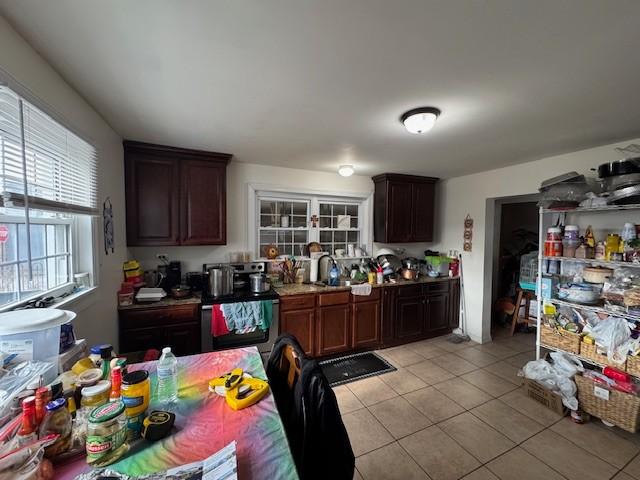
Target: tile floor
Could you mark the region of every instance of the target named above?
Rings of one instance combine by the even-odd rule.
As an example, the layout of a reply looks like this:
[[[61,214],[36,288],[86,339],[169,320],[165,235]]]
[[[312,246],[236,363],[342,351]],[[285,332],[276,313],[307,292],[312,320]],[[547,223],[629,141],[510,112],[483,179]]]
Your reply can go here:
[[[522,389],[517,372],[524,363],[535,357],[535,334],[519,334],[510,338],[500,331],[492,343],[480,345],[472,342],[453,344],[442,337],[378,351],[399,370],[334,388],[356,458],[356,479],[410,480],[415,479],[448,480],[510,480],[556,479],[583,480],[640,480],[640,434],[632,435],[617,429],[609,429],[597,421],[578,425],[527,398]]]

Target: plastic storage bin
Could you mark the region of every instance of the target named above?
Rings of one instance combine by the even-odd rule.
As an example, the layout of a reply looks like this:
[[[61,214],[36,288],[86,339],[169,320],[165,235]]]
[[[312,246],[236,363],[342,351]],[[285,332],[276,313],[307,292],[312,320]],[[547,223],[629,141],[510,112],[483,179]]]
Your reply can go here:
[[[10,354],[14,353],[18,355],[16,360],[33,360],[50,362],[57,366],[60,343],[60,333],[61,325],[71,322],[75,317],[75,312],[56,309],[40,308],[18,310],[0,314],[0,351]]]

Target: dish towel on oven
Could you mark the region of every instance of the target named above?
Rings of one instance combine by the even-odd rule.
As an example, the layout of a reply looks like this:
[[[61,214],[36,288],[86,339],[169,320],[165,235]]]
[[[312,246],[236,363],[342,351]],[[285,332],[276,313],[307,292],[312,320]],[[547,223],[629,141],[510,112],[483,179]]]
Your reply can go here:
[[[264,301],[242,302],[221,304],[221,308],[228,330],[239,334],[252,332],[259,328],[264,331],[268,330],[271,324],[272,318],[272,300],[266,300]]]

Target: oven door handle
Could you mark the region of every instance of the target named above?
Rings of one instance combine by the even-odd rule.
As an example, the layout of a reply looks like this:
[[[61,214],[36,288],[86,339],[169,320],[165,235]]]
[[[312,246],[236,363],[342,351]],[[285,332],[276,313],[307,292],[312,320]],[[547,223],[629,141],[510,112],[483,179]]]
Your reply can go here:
[[[202,305],[201,308],[201,310],[211,310],[213,309],[213,305]],[[272,299],[272,304],[277,305],[275,304],[279,304],[279,299],[274,299],[273,301]]]

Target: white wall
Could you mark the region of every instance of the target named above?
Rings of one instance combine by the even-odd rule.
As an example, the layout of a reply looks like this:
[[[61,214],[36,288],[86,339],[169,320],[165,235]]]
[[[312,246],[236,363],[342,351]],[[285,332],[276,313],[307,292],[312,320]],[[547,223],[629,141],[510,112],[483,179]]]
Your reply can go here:
[[[476,341],[490,341],[492,270],[492,252],[484,247],[491,244],[493,236],[494,206],[496,198],[536,193],[542,180],[571,171],[586,174],[591,173],[590,169],[602,163],[619,159],[614,147],[627,145],[631,143],[640,143],[640,139],[623,142],[546,158],[540,160],[466,176],[454,178],[442,182],[437,201],[439,240],[433,247],[440,250],[455,249],[462,251],[463,241],[463,220],[468,213],[474,219],[473,240],[473,252],[463,252],[463,262],[468,334]],[[635,218],[636,223],[640,222],[640,218]],[[632,214],[638,217],[637,211]]]
[[[253,251],[254,240],[248,238],[247,226],[248,198],[248,184],[256,184],[287,188],[292,192],[309,190],[322,191],[328,194],[335,192],[369,195],[373,190],[373,183],[370,177],[354,175],[346,178],[332,173],[277,167],[244,163],[232,161],[227,168],[227,245],[223,246],[148,247],[130,247],[131,256],[141,262],[146,269],[154,268],[159,263],[155,253],[167,253],[172,260],[183,261],[182,272],[202,270],[202,263],[229,262],[228,253],[238,251]]]
[[[100,204],[109,195],[114,207],[116,253],[105,256],[100,222],[98,255],[99,265],[98,290],[86,299],[66,308],[77,311],[78,317],[74,323],[78,336],[87,338],[90,343],[107,342],[117,345],[117,323],[116,292],[122,279],[122,263],[127,257],[125,237],[123,162],[121,139],[88,103],[67,84],[36,51],[31,48],[0,15],[0,68],[22,87],[28,89],[39,102],[48,106],[47,113],[64,123],[85,139],[96,146],[98,153],[98,198]]]

